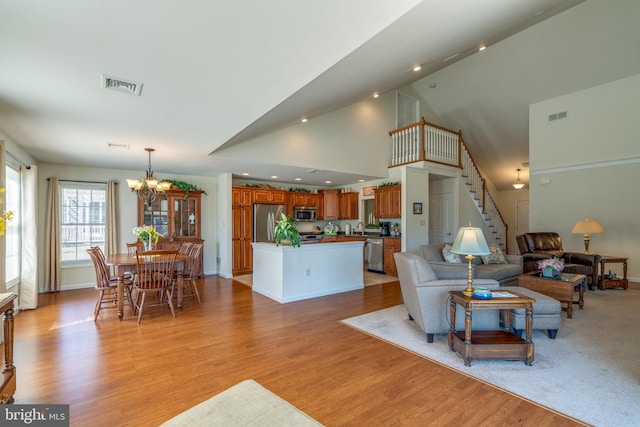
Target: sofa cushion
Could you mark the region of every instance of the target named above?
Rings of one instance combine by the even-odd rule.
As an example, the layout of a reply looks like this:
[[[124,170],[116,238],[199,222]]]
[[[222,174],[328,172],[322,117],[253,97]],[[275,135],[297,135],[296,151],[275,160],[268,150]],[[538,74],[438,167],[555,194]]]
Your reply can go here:
[[[493,279],[499,281],[512,277],[522,275],[522,269],[520,265],[514,264],[484,264],[476,267],[477,274],[477,278],[488,279]]]
[[[421,254],[424,259],[429,262],[441,262],[445,261],[442,251],[446,243],[440,243],[436,244],[420,245]]]
[[[446,262],[459,263],[463,262],[462,261],[459,254],[451,252],[451,245],[447,244],[443,247],[442,252],[443,256]]]
[[[486,256],[481,257],[484,264],[506,264],[507,261],[499,247],[495,244],[490,244],[489,246],[490,254]]]

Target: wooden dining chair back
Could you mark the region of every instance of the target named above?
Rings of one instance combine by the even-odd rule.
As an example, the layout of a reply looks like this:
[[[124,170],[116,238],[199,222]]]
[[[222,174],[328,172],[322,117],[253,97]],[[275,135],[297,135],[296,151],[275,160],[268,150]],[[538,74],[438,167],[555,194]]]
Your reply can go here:
[[[143,242],[139,241],[135,241],[137,242],[130,243],[126,243],[127,247],[128,254],[131,255],[135,255],[138,250],[143,250],[144,246]]]
[[[136,275],[135,288],[138,292],[134,306],[134,313],[138,313],[138,323],[140,323],[143,309],[145,302],[147,293],[158,293],[160,296],[160,302],[147,305],[163,305],[168,304],[173,317],[175,317],[175,311],[171,300],[172,296],[175,258],[178,252],[175,250],[152,250],[150,251],[138,251],[136,254]]]
[[[203,243],[193,243],[188,254],[188,259],[185,266],[183,281],[184,281],[184,290],[186,291],[182,296],[190,296],[196,298],[199,305],[201,302],[196,281],[200,256],[203,249]]]
[[[100,311],[103,308],[116,308],[117,292],[117,278],[111,276],[105,258],[104,254],[100,248],[96,246],[86,250],[90,257],[94,266],[96,277],[96,282],[95,287],[99,292],[98,298],[94,310],[94,322],[96,321]],[[130,304],[133,306],[131,292],[132,282],[125,278],[123,281],[124,287],[124,291]]]
[[[186,255],[188,255],[194,243],[192,242],[183,242],[180,247],[179,249],[179,253]]]

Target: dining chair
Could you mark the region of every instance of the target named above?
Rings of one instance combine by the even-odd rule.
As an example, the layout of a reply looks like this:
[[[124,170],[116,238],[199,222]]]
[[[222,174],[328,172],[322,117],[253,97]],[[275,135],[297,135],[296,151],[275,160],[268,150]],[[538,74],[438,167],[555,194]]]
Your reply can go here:
[[[189,253],[187,253],[188,259],[185,264],[185,267],[183,275],[183,281],[184,291],[189,291],[184,293],[183,292],[183,297],[194,297],[200,305],[201,301],[200,296],[197,288],[196,277],[198,264],[201,253],[203,249],[203,243],[191,243]]]
[[[189,253],[194,243],[192,242],[183,242],[180,247],[179,249],[179,253],[186,255],[189,255]]]
[[[134,284],[135,288],[138,292],[134,306],[134,314],[138,313],[138,325],[140,322],[147,293],[160,293],[160,298],[159,302],[149,305],[163,305],[168,304],[173,317],[175,317],[175,313],[172,301],[171,302],[174,279],[174,265],[176,256],[178,252],[175,250],[153,250],[149,251],[136,251],[136,280]]]
[[[117,278],[110,275],[109,269],[105,260],[104,254],[100,248],[96,246],[86,250],[90,256],[93,263],[96,275],[96,282],[95,287],[99,292],[98,298],[94,310],[94,322],[96,321],[100,311],[103,308],[117,308],[116,304],[117,296]],[[133,306],[133,301],[131,293],[132,285],[132,281],[124,277],[123,281],[124,287],[124,291],[131,306]]]
[[[144,246],[143,242],[139,241],[135,241],[137,242],[130,243],[126,243],[127,247],[128,254],[131,255],[135,255],[135,254],[138,250],[142,250]]]

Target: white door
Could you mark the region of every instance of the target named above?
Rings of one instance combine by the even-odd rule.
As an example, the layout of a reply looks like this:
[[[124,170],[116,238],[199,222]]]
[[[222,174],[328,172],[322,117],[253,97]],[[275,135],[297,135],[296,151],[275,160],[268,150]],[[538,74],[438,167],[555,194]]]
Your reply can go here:
[[[454,239],[453,232],[454,222],[453,205],[453,193],[438,193],[430,195],[429,204],[429,243],[437,243],[452,242]]]
[[[516,228],[514,236],[520,235],[529,231],[529,200],[516,200]],[[519,249],[516,242],[515,248]]]

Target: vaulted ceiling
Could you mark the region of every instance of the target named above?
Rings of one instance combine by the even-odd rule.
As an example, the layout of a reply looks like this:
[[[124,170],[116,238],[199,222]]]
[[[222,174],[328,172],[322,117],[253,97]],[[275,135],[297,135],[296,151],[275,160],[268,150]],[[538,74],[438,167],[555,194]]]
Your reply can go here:
[[[469,144],[477,147],[480,166],[500,189],[508,186],[519,164],[528,158],[528,104],[638,72],[636,59],[620,60],[616,38],[638,33],[629,23],[604,19],[594,28],[567,28],[565,34],[522,38],[522,29],[544,25],[558,14],[580,13],[582,0],[492,0],[480,1],[394,0],[257,1],[251,0],[161,2],[149,0],[103,2],[96,0],[22,1],[0,0],[0,130],[40,162],[134,170],[146,165],[145,147],[154,147],[153,169],[173,174],[213,176],[223,172],[238,172],[237,166],[209,155],[212,151],[292,125],[303,115],[320,115],[366,98],[375,90],[383,93],[412,83],[445,126],[463,129]],[[103,75],[142,84],[140,96],[104,89],[101,85]],[[613,65],[593,61],[580,38],[601,40],[595,48],[607,54]],[[562,65],[575,57],[580,75],[540,66],[550,60]],[[599,8],[607,15],[620,2],[637,11],[634,1],[616,0]],[[335,183],[350,184],[347,170]],[[482,43],[490,47],[481,54],[474,53]],[[415,63],[424,66],[418,74],[410,70]],[[265,173],[256,166],[253,177]],[[546,78],[542,84],[535,75]]]

